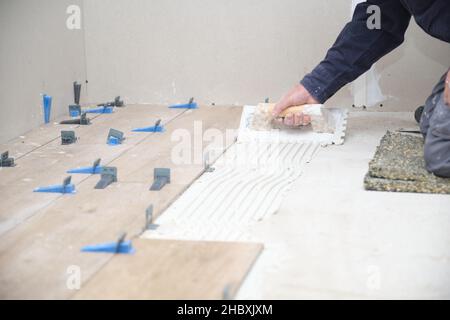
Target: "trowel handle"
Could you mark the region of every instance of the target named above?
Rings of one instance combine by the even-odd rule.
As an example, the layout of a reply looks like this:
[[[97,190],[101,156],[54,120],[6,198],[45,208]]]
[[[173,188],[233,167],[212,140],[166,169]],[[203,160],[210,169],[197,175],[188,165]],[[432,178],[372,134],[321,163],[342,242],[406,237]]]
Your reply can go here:
[[[309,106],[311,106],[307,104],[305,105],[293,106],[286,109],[281,112],[278,116],[278,117],[283,118],[291,114],[300,113],[304,111],[305,107]],[[275,104],[274,103],[264,104],[260,103],[257,107],[262,109],[260,110],[265,110],[265,112],[270,112],[271,114],[273,110],[275,106]]]
[[[289,115],[294,114],[301,113],[304,111],[305,105],[301,105],[303,106],[296,106],[290,107],[282,111],[278,116],[283,118],[288,116]]]
[[[303,105],[299,106],[293,106],[286,109],[281,112],[278,116],[279,118],[283,118],[291,114],[299,113],[303,112],[304,109],[306,105]],[[272,112],[275,106],[275,104],[269,104],[267,105],[270,112]]]

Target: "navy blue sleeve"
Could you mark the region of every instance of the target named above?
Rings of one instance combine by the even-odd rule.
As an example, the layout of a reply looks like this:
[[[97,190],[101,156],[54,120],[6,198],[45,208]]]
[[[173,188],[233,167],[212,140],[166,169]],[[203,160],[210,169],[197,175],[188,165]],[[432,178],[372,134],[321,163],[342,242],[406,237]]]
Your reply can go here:
[[[309,92],[314,98],[323,103],[336,93],[338,90],[348,83],[353,81],[366,71],[379,59],[403,43],[404,39],[404,35],[411,19],[411,15],[405,8],[400,0],[370,0],[357,5],[351,22],[346,25],[338,37],[334,45],[328,52],[324,60],[309,74],[304,77],[301,83]],[[367,13],[367,8],[371,5],[378,5],[381,10],[381,30],[374,29],[370,30],[367,26],[367,19],[372,15]]]

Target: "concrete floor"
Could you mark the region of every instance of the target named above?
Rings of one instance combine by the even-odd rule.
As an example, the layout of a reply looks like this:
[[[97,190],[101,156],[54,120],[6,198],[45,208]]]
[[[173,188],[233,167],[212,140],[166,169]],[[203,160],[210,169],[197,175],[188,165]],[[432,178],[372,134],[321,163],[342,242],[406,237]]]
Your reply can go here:
[[[368,168],[368,163],[386,130],[417,127],[411,113],[356,112],[350,114],[348,130],[345,145],[328,147],[321,150],[306,168],[304,173],[289,192],[277,214],[254,226],[251,232],[265,244],[265,250],[246,280],[237,296],[242,299],[298,299],[321,298],[325,299],[416,298],[450,298],[450,195],[438,195],[377,192],[364,191],[363,180]]]

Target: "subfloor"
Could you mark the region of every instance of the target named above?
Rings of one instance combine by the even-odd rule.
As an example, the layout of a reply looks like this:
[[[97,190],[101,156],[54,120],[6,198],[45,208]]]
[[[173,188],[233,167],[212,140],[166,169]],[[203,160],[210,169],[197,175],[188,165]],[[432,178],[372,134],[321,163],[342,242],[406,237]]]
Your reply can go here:
[[[204,132],[225,134],[239,125],[241,108],[205,107],[189,112],[168,109],[162,106],[128,106],[109,116],[103,115],[93,120],[93,125],[86,127],[74,127],[80,139],[75,146],[61,147],[59,141],[60,125],[44,126],[17,140],[0,146],[18,160],[16,168],[0,170],[0,190],[3,196],[0,217],[0,298],[131,298],[135,299],[160,298],[241,298],[245,299],[348,298],[450,298],[450,195],[439,195],[375,192],[364,191],[363,184],[369,161],[386,130],[417,127],[411,113],[354,112],[350,114],[346,142],[343,146],[315,147],[306,145],[300,148],[286,147],[283,152],[300,156],[299,167],[289,175],[289,186],[283,186],[283,197],[277,197],[263,214],[250,224],[240,224],[239,237],[229,236],[218,237],[216,232],[206,232],[206,239],[197,239],[199,234],[165,240],[138,239],[145,229],[145,209],[152,203],[155,207],[155,216],[161,215],[162,222],[169,206],[192,185],[208,177],[202,158],[194,156],[208,144],[198,146],[196,132],[200,124],[200,141]],[[73,176],[78,192],[73,196],[32,194],[33,187],[61,182],[67,169],[89,165],[100,156],[103,164],[119,167],[119,182],[102,191],[93,189],[99,176]],[[134,242],[138,252],[132,256],[81,253],[80,248],[85,245],[113,241],[124,230]],[[161,192],[150,192],[154,167],[172,167],[172,182]],[[193,139],[187,151],[192,152],[193,162],[176,166],[173,162],[173,152],[180,142],[176,139],[186,135]],[[123,146],[110,148],[105,143],[107,131],[112,127],[124,131],[127,137]],[[131,129],[153,124],[160,118],[168,130],[163,134],[145,134],[131,133]],[[76,288],[76,271],[78,266],[81,272],[81,288]],[[235,139],[225,139],[224,147],[231,151]],[[245,188],[253,191],[264,186],[248,184]],[[275,181],[274,172],[269,171],[267,181]],[[267,206],[267,199],[259,199],[258,206]],[[241,211],[229,204],[236,214]],[[230,188],[229,195],[237,193]]]
[[[265,244],[265,249],[238,294],[238,298],[287,299],[305,299],[322,298],[327,299],[412,298],[450,298],[450,195],[376,192],[364,190],[363,181],[368,169],[368,163],[386,130],[416,127],[412,113],[380,113],[362,112],[350,114],[345,145],[328,147],[321,150],[310,163],[288,193],[277,214],[254,226],[251,234]]]

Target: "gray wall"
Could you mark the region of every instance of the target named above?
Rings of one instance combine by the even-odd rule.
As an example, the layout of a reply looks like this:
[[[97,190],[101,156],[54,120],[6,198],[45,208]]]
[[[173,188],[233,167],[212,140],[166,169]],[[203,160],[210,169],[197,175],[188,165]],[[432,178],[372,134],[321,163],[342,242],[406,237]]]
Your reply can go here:
[[[226,0],[130,0],[126,1],[116,0],[86,1],[86,38],[90,86],[96,100],[103,100],[120,93],[133,102],[148,102],[167,103],[185,100],[192,96],[205,103],[230,104],[254,104],[268,96],[274,101],[321,60],[343,26],[351,16],[351,0]],[[380,76],[379,84],[383,94],[389,99],[384,102],[384,110],[412,110],[423,102],[436,81],[450,65],[450,46],[425,34],[412,22],[404,46],[381,60],[376,67]],[[353,101],[349,85],[328,103],[349,106]]]
[[[83,91],[83,98],[95,102],[109,100],[119,94],[131,103],[169,103],[185,101],[194,95],[201,103],[232,104],[254,104],[269,96],[273,102],[321,60],[343,26],[350,18],[352,0],[170,0],[0,0],[0,84],[2,88],[0,99],[0,142],[8,140],[42,123],[41,93],[45,92],[54,96],[54,116],[67,112],[67,106],[72,100],[72,81],[89,79],[89,96]],[[435,82],[450,65],[450,46],[426,35],[412,22],[405,45],[377,63],[381,93],[387,97],[383,110],[412,110],[424,101]],[[81,31],[69,31],[65,26],[67,5],[82,3],[84,18]],[[354,102],[351,86],[347,86],[328,103],[334,105],[349,106]],[[87,60],[83,59],[85,46]]]
[[[377,66],[379,72],[380,78],[379,82],[384,95],[388,98],[385,104],[384,110],[401,111],[413,110],[419,106],[424,104],[432,89],[439,79],[450,67],[450,45],[444,42],[428,36],[413,20],[407,32],[405,43],[392,53],[381,59]]]
[[[150,102],[165,103],[185,100],[192,96],[205,103],[230,104],[256,103],[267,97],[275,99],[287,88],[293,84],[322,57],[327,46],[334,41],[338,31],[350,14],[349,0],[332,1],[336,4],[330,9],[329,1],[265,0],[181,0],[174,1],[158,0],[149,1],[143,0],[103,0],[99,1],[86,1],[86,38],[90,86],[98,101],[120,93],[133,102]]]
[[[73,94],[72,85],[73,81],[86,79],[85,68],[83,31],[71,31],[66,28],[66,8],[72,4],[80,4],[81,0],[0,0],[0,93],[0,143],[7,141],[43,123],[43,117],[41,92],[53,96],[53,117],[66,113],[68,104],[73,102]]]

